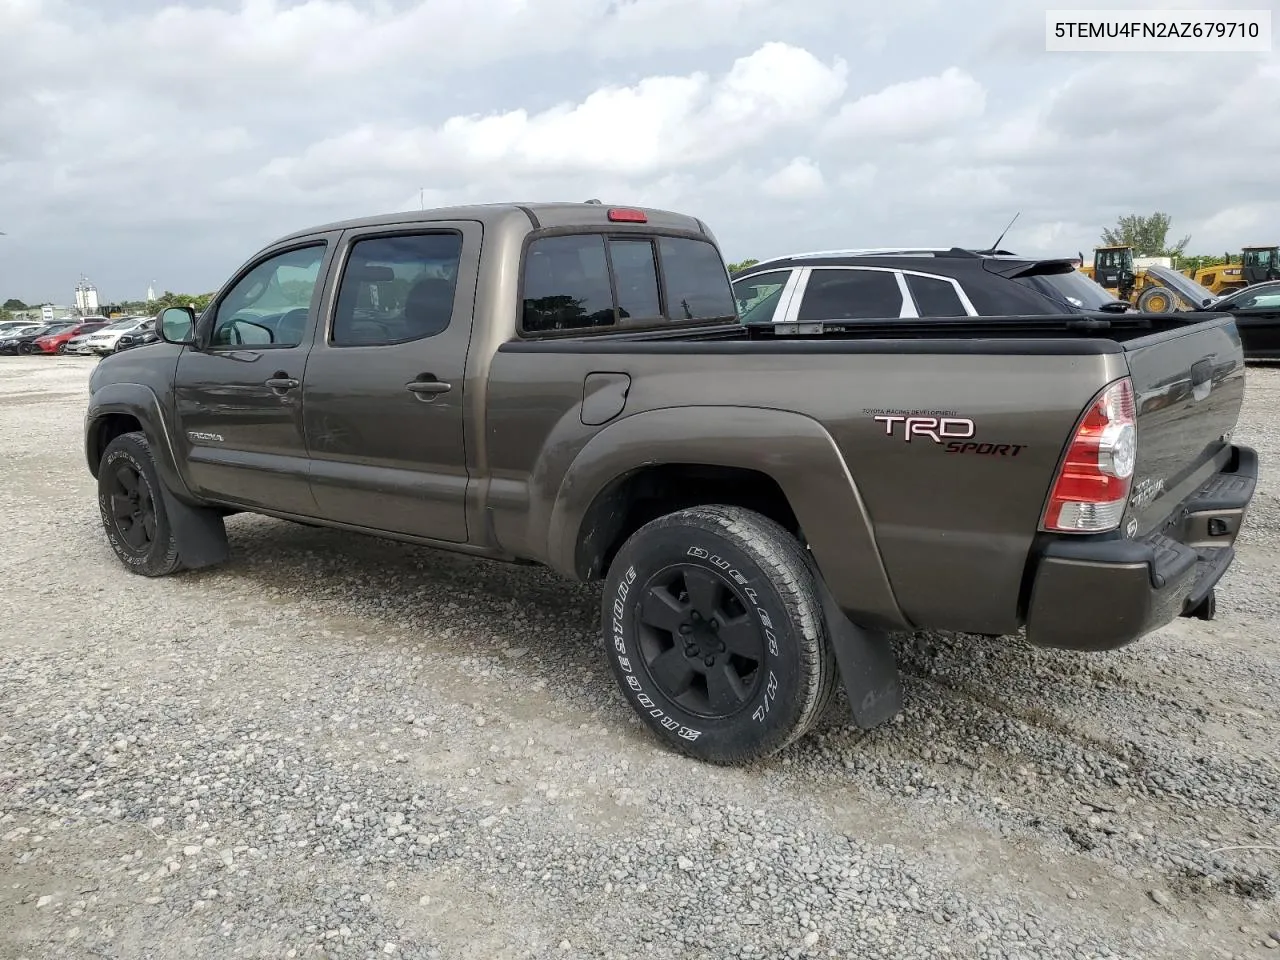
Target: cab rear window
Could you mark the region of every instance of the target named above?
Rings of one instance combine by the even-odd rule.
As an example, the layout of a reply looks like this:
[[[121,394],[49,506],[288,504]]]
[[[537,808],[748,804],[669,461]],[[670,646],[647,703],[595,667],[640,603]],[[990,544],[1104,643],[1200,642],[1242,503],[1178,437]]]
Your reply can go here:
[[[736,318],[736,309],[725,266],[715,246],[705,241],[681,237],[590,233],[539,237],[530,243],[524,263],[521,330],[528,334],[628,325],[640,326]]]

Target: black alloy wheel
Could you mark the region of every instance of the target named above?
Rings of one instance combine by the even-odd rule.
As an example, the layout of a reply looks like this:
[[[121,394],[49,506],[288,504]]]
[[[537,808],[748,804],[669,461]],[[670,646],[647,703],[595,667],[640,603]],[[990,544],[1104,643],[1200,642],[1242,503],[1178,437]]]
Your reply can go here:
[[[748,614],[744,598],[727,578],[702,566],[678,564],[659,570],[644,584],[636,611],[636,633],[642,658],[649,675],[670,700],[696,716],[714,720],[730,717],[750,703],[762,681],[761,667],[765,660],[765,641],[758,622]]]
[[[602,636],[612,671],[626,700],[660,741],[680,752],[715,764],[741,764],[763,759],[803,736],[823,713],[834,694],[837,670],[821,610],[814,574],[797,537],[772,519],[737,505],[710,504],[677,510],[650,521],[630,535],[610,563],[602,597]]]
[[[154,496],[149,485],[134,465],[125,460],[119,460],[113,465],[111,475],[106,479],[112,523],[122,542],[137,553],[144,554],[150,550],[156,539],[157,520]]]

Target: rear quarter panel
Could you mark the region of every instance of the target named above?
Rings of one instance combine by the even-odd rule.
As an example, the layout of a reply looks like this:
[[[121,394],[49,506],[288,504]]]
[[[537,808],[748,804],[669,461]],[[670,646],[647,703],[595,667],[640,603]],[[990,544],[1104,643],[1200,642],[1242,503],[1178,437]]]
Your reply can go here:
[[[1001,352],[930,352],[924,344],[888,352],[871,344],[828,342],[807,344],[731,343],[632,344],[581,352],[571,343],[500,350],[490,363],[486,421],[490,517],[494,537],[512,554],[547,560],[567,574],[565,555],[554,550],[557,501],[576,472],[590,473],[587,443],[639,415],[667,410],[651,430],[634,430],[626,439],[632,466],[703,454],[711,464],[736,456],[736,465],[768,473],[788,494],[814,555],[842,606],[851,613],[897,614],[899,626],[933,627],[999,634],[1017,629],[1023,577],[1048,487],[1067,438],[1085,404],[1102,385],[1125,372],[1120,352],[1047,356]],[[908,441],[874,417],[881,413],[941,415],[973,421],[973,446],[962,452],[917,436]],[[590,372],[624,372],[632,379],[624,410],[617,419],[593,428],[580,422],[584,378]],[[726,449],[724,416],[711,412],[719,408],[751,409],[793,417],[758,422],[791,425]],[[876,568],[887,576],[888,604],[877,596]],[[817,436],[829,437],[832,459],[825,459]],[[805,485],[804,477],[822,473],[826,485]],[[610,478],[591,472],[590,483],[602,487]]]

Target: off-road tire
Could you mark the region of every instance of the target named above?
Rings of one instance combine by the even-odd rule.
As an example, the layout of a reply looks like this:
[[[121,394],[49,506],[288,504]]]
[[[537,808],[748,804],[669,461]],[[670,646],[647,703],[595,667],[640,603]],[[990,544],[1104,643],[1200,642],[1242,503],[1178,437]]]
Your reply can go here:
[[[1145,312],[1165,313],[1172,312],[1175,306],[1175,297],[1169,289],[1161,287],[1152,287],[1144,291],[1138,299],[1137,306],[1140,311]],[[1160,309],[1151,310],[1151,302],[1158,299],[1165,305]]]
[[[104,451],[98,473],[98,497],[100,513],[107,539],[117,557],[131,572],[150,577],[169,575],[182,569],[179,544],[166,510],[162,484],[145,435],[141,432],[131,432],[115,437]],[[136,516],[130,516],[127,528],[122,517],[131,482],[136,486],[137,496],[133,503],[142,506]],[[146,536],[145,542],[135,546],[130,539],[137,528],[133,524],[140,524]],[[126,474],[132,479],[127,482],[123,479]]]
[[[772,755],[804,735],[830,704],[838,674],[810,567],[800,543],[778,523],[756,512],[736,506],[712,505],[681,510],[649,522],[628,539],[609,566],[602,603],[602,632],[608,660],[625,698],[663,743],[687,755],[720,765],[746,764]],[[694,601],[682,602],[681,584],[705,598],[707,577],[715,583],[715,616],[692,622]],[[698,710],[699,704],[713,708],[712,680],[724,705],[726,689],[743,698],[739,708]],[[758,636],[760,660],[740,657],[734,650],[751,645]],[[659,682],[655,676],[670,680],[675,669],[682,680],[697,670],[690,684]],[[671,629],[658,629],[650,622],[656,609]],[[710,660],[688,652],[710,642]],[[726,651],[723,636],[733,636],[733,649]],[[651,609],[644,600],[665,597]],[[743,674],[743,664],[757,664],[749,674]],[[725,668],[738,683],[723,681]]]

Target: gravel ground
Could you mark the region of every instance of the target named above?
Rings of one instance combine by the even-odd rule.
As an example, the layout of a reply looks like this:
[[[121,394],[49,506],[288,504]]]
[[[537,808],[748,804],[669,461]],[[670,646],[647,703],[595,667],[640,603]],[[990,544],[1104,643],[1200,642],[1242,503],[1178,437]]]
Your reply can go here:
[[[1182,621],[1122,652],[1090,656],[1032,650],[1020,642],[934,634],[900,641],[907,707],[895,723],[865,735],[848,725],[841,701],[813,736],[753,770],[709,768],[659,750],[616,693],[595,634],[598,593],[547,574],[250,516],[230,519],[231,564],[153,582],[126,573],[105,546],[80,446],[89,359],[0,358],[0,530],[0,957],[222,958],[226,957],[593,958],[966,957],[1280,957],[1280,743],[1277,488],[1267,471],[1212,623]],[[1280,369],[1252,368],[1239,435],[1270,463],[1280,457]]]

